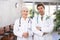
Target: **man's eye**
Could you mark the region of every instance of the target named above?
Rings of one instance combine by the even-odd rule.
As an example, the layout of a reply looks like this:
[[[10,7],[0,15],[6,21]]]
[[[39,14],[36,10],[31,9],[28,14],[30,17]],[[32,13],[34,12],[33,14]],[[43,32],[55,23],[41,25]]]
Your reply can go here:
[[[38,8],[38,10],[39,10],[39,9]]]
[[[41,7],[41,9],[42,9],[42,8]]]

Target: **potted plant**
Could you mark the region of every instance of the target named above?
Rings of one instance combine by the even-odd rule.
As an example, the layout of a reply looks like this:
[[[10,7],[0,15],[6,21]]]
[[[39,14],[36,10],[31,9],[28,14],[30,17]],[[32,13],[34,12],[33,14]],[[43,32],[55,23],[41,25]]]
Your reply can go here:
[[[58,10],[53,13],[56,15],[56,19],[54,20],[55,24],[55,30],[58,31],[59,35],[60,33],[60,10]]]

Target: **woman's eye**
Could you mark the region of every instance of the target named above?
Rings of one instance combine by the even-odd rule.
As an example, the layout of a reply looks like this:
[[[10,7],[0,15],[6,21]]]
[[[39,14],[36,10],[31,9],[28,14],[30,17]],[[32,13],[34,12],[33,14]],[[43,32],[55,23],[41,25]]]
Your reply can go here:
[[[27,10],[26,12],[28,12]]]

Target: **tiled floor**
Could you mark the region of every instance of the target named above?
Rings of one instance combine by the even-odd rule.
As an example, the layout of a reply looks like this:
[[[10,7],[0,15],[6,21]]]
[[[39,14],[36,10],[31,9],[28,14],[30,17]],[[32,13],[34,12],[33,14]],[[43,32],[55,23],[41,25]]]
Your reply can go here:
[[[57,32],[53,32],[52,36],[53,38],[53,40],[59,40],[60,38],[60,33],[59,36]]]

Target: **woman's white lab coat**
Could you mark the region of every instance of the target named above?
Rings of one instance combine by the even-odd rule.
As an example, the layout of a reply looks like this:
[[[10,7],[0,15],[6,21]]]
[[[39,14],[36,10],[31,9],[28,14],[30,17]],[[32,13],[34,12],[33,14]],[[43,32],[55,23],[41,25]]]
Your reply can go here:
[[[41,15],[37,15],[39,16],[35,16],[33,19],[32,25],[33,23],[32,28],[34,35],[34,40],[52,40],[52,37],[50,33],[51,33],[54,27],[52,26],[54,26],[52,17],[50,17],[46,15],[43,16],[43,21],[41,21]],[[36,29],[36,25],[37,26],[41,27],[41,31]],[[49,34],[43,35],[43,34],[45,32]],[[37,19],[38,19],[38,20],[37,21]],[[38,22],[38,23],[37,24],[37,22]]]
[[[13,33],[17,36],[17,40],[32,40],[32,36],[33,34],[31,30],[31,23],[29,22],[28,24],[29,19],[28,17],[25,21],[22,17],[21,19],[19,19],[16,20],[14,26]],[[22,36],[24,32],[28,32],[29,33],[29,37],[27,38],[22,37]],[[19,21],[20,20],[21,24],[19,27],[19,23],[20,25]]]

